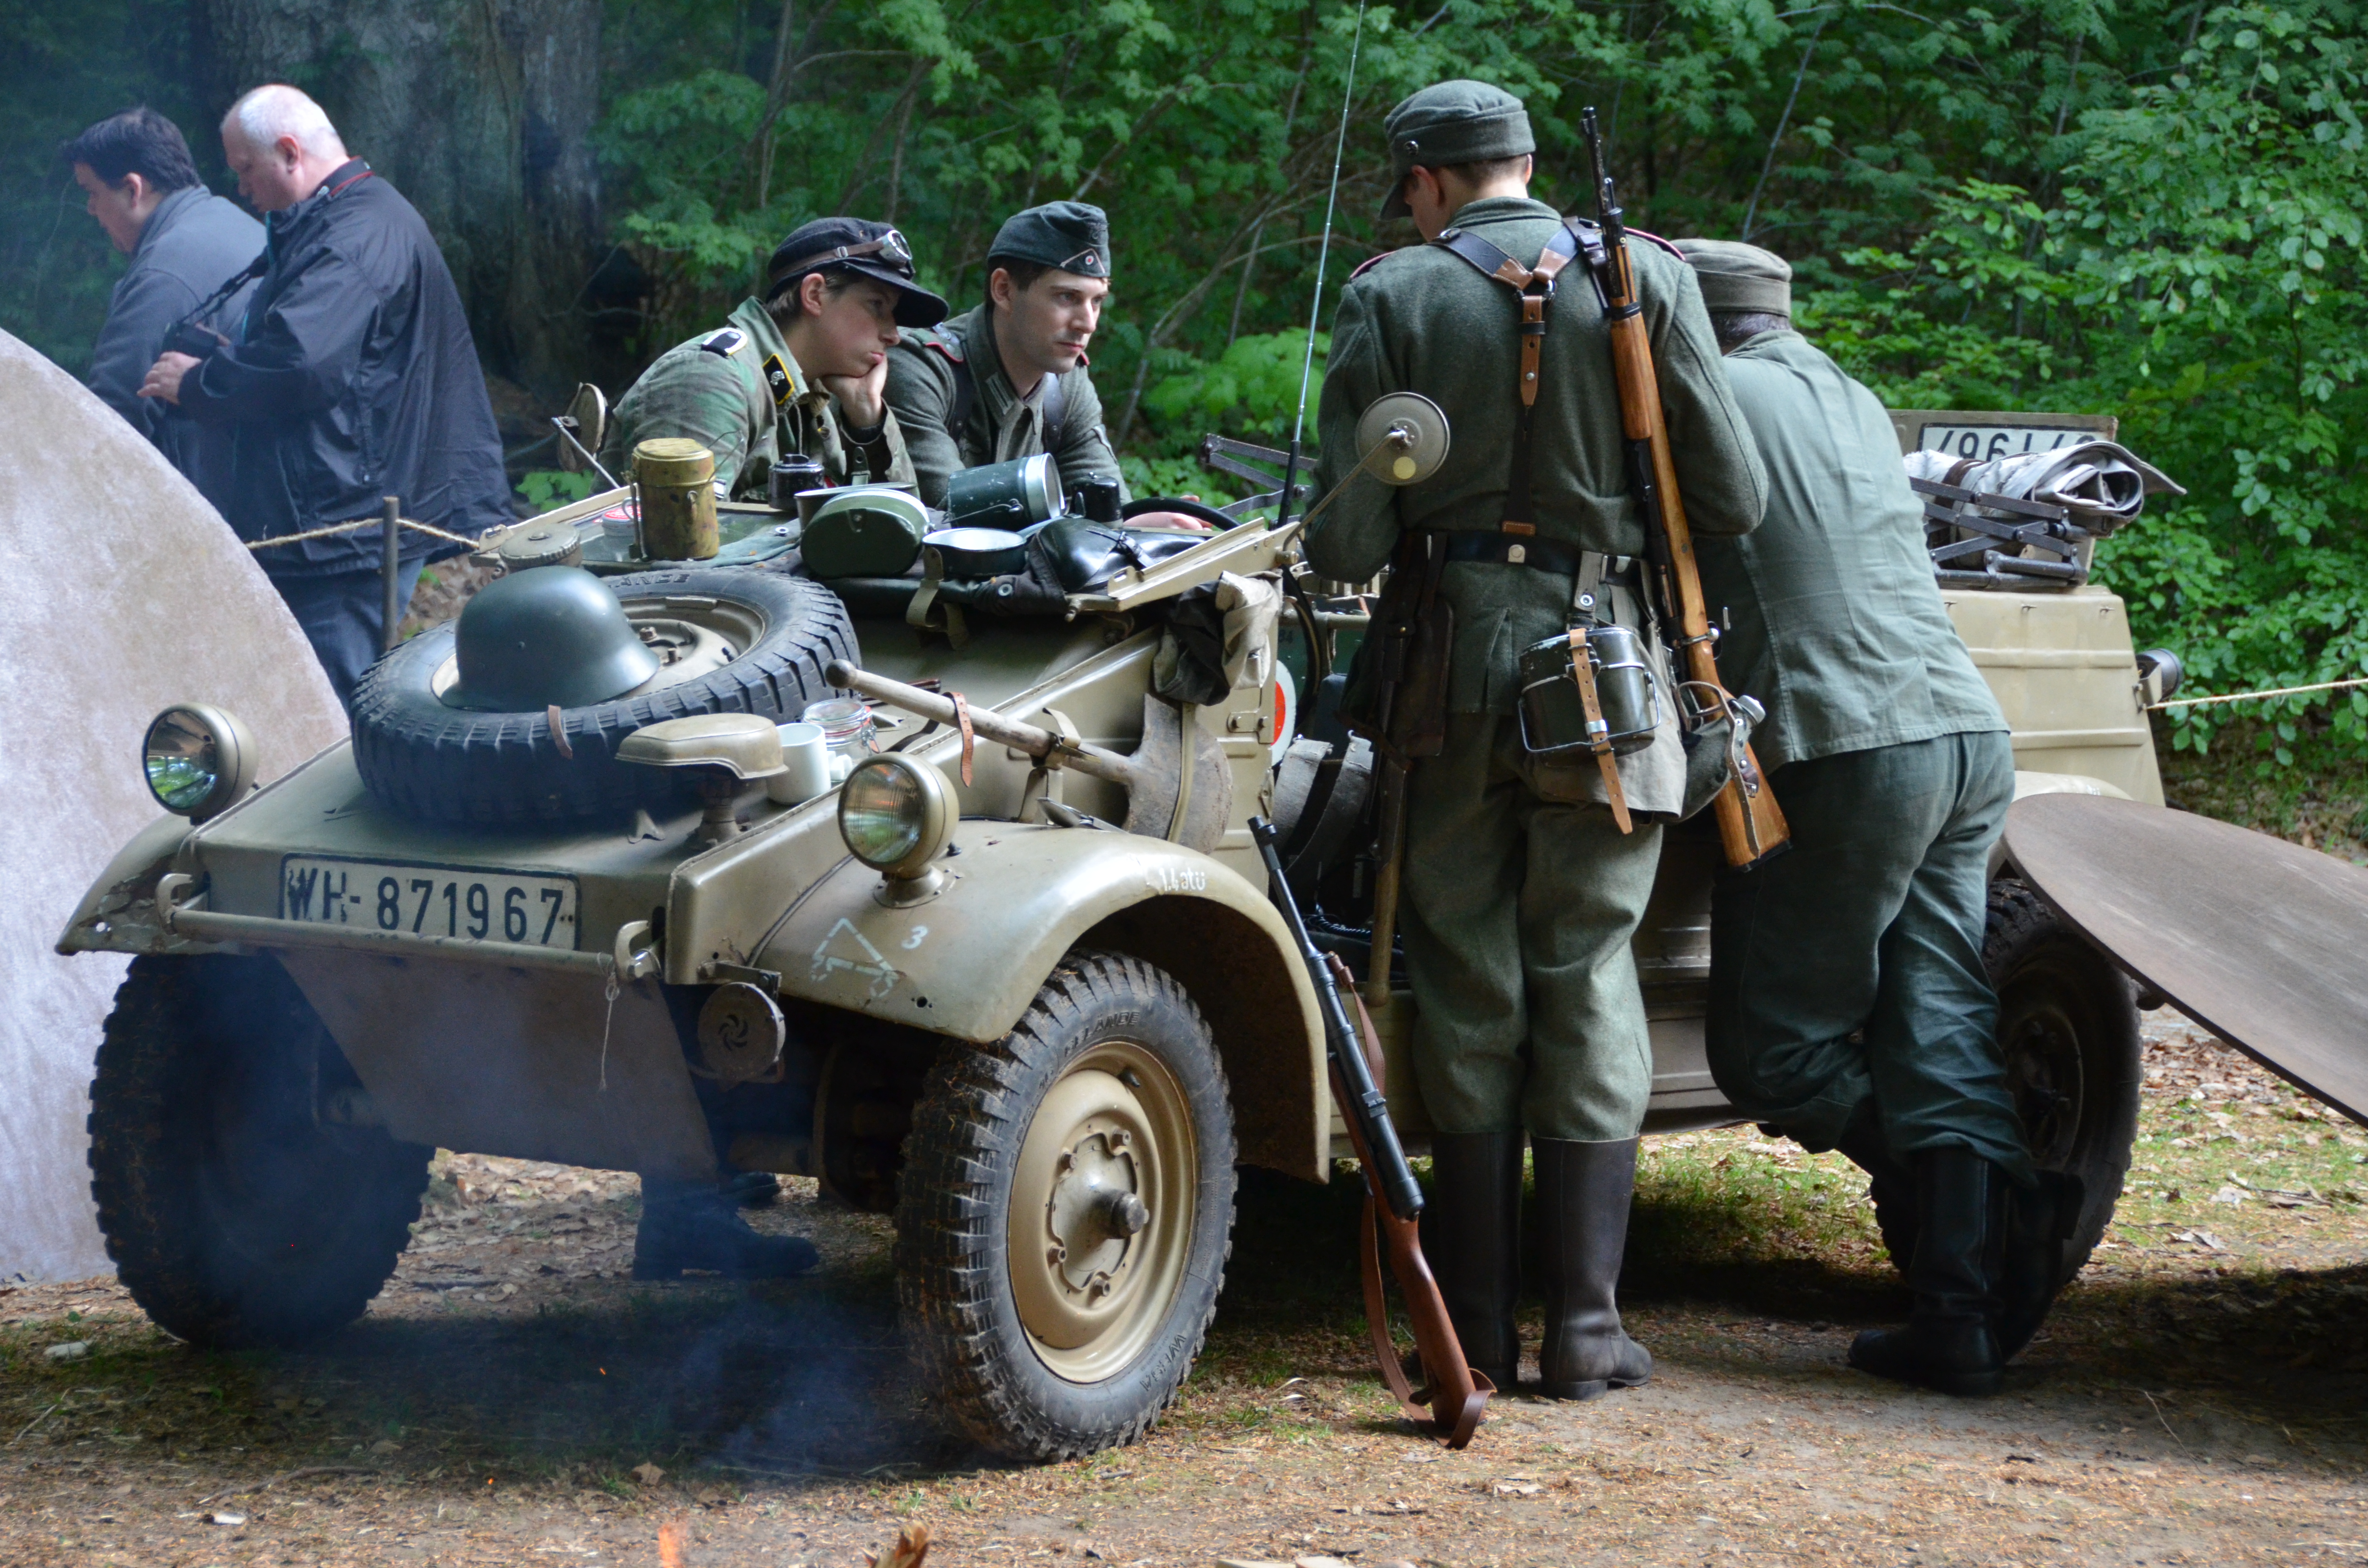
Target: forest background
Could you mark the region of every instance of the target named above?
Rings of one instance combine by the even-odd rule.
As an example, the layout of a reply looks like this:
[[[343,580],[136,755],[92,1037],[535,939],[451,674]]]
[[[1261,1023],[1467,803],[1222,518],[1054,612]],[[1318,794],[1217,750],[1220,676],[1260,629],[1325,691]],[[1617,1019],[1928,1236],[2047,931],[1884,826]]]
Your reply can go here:
[[[2189,488],[2100,551],[2100,574],[2130,600],[2140,642],[2180,651],[2194,693],[2309,684],[2368,673],[2368,280],[2362,268],[2368,6],[2358,0],[1995,0],[1983,6],[1864,0],[1417,0],[1412,6],[1293,0],[0,0],[0,325],[78,371],[120,267],[56,154],[57,142],[108,111],[145,101],[180,121],[215,188],[229,189],[212,128],[239,89],[272,78],[302,85],[428,217],[461,284],[485,362],[524,444],[580,376],[620,394],[642,364],[743,297],[780,234],[811,216],[848,210],[894,222],[913,238],[927,279],[963,305],[979,296],[984,247],[1008,211],[1066,196],[1110,209],[1119,278],[1094,358],[1112,431],[1140,487],[1230,493],[1190,455],[1205,429],[1280,442],[1292,424],[1344,97],[1347,154],[1320,321],[1355,263],[1414,236],[1380,227],[1382,115],[1404,93],[1442,76],[1476,75],[1524,96],[1540,137],[1538,194],[1573,210],[1588,200],[1578,109],[1600,106],[1634,224],[1665,234],[1748,238],[1793,261],[1800,325],[1893,405],[2113,413],[2128,443]],[[2367,838],[2368,692],[2179,711],[2163,736],[2190,757],[2218,736],[2213,777],[2255,797],[2231,814],[2286,819],[2319,801],[2327,837]]]

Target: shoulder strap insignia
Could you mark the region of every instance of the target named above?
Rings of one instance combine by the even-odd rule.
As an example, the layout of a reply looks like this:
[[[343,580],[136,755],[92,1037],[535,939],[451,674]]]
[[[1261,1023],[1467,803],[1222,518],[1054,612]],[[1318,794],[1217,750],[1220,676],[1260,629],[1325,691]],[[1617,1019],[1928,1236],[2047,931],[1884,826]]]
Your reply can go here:
[[[1349,281],[1353,281],[1392,256],[1399,254],[1396,249],[1383,252],[1371,257],[1355,267],[1349,276]]]
[[[762,375],[777,408],[788,405],[795,394],[795,383],[780,355],[768,355],[761,366]]]
[[[934,349],[952,363],[959,365],[965,362],[965,347],[960,336],[942,327],[928,330],[928,335],[920,340],[928,347]]]
[[[715,331],[700,341],[700,347],[703,351],[722,357],[728,357],[738,354],[748,341],[746,333],[740,329],[727,326]]]

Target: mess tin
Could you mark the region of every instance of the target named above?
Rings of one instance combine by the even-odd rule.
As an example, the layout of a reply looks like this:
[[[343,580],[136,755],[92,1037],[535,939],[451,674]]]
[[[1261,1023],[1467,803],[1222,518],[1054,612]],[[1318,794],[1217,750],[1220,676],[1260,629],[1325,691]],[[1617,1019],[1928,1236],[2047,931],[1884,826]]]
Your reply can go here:
[[[1064,507],[1058,472],[1049,454],[1039,453],[1026,458],[964,470],[949,478],[946,500],[946,519],[949,527],[975,526],[1016,531],[1063,514]]]
[[[1028,542],[1020,534],[998,528],[966,526],[938,529],[924,536],[924,546],[939,551],[945,578],[966,581],[985,579],[1022,571],[1025,562]]]
[[[916,496],[888,486],[859,486],[837,490],[817,507],[806,524],[801,541],[805,565],[814,577],[825,580],[852,576],[892,577],[904,574],[917,560],[928,521],[927,510]]]
[[[1519,658],[1519,713],[1524,747],[1533,756],[1594,750],[1576,668],[1573,640],[1565,633],[1532,643]],[[1660,720],[1659,694],[1640,638],[1627,627],[1608,623],[1588,627],[1585,646],[1610,749],[1617,755],[1637,751],[1650,744]]]

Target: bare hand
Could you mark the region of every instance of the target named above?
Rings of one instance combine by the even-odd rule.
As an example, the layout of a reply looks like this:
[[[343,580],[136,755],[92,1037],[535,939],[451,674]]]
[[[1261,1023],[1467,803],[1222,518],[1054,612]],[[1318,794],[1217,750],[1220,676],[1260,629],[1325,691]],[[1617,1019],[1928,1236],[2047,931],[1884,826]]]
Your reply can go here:
[[[845,423],[857,428],[868,429],[880,426],[885,418],[884,386],[888,365],[884,355],[862,377],[818,377],[818,383],[835,399]]]
[[[186,375],[201,363],[197,358],[168,350],[162,355],[149,371],[138,392],[139,396],[157,399],[177,405],[181,385]]]

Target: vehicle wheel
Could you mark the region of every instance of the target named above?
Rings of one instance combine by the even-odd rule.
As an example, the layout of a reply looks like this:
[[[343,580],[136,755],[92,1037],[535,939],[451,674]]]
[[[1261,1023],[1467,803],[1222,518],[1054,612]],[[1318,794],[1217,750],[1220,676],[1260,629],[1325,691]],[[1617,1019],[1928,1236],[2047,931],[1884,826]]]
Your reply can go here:
[[[1160,970],[1121,955],[1078,952],[1063,960],[1012,1033],[994,1046],[949,1050],[936,1065],[913,1119],[897,1208],[899,1296],[906,1331],[955,1423],[984,1446],[1031,1460],[1064,1460],[1138,1439],[1172,1399],[1199,1350],[1222,1283],[1233,1219],[1235,1149],[1227,1089],[1207,1025],[1178,983]]]
[[[455,679],[455,622],[435,628],[400,645],[372,665],[354,690],[352,728],[356,766],[370,792],[390,808],[414,818],[469,825],[518,826],[629,814],[636,805],[668,811],[688,803],[686,771],[617,763],[612,753],[626,734],[664,719],[740,711],[793,720],[808,703],[832,694],[822,672],[832,658],[860,659],[851,621],[841,600],[819,584],[765,570],[709,568],[656,571],[609,578],[630,619],[666,663],[637,695],[561,712],[565,753],[546,713],[495,713],[450,708],[437,695]]]
[[[134,959],[106,1023],[92,1088],[90,1165],[99,1224],[121,1280],[154,1322],[183,1339],[211,1347],[287,1346],[315,1338],[359,1316],[392,1272],[418,1212],[432,1150],[394,1141],[382,1128],[326,1119],[364,1102],[356,1077],[304,996],[274,959],[214,956]]]
[[[2084,1266],[2110,1221],[2131,1161],[2143,1076],[2138,1014],[2129,983],[2111,961],[2061,922],[2025,883],[2003,877],[1990,885],[1983,949],[1985,966],[2000,1000],[1998,1033],[2009,1083],[2034,1160],[2041,1168],[2077,1175],[2083,1185],[2082,1207],[2063,1245],[2058,1283],[2066,1282]],[[1905,1270],[1916,1240],[1911,1192],[1889,1203],[1876,1191],[1877,1221],[1895,1264]]]

